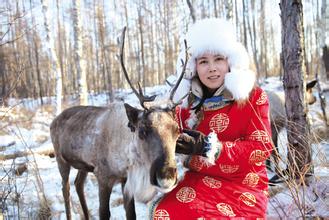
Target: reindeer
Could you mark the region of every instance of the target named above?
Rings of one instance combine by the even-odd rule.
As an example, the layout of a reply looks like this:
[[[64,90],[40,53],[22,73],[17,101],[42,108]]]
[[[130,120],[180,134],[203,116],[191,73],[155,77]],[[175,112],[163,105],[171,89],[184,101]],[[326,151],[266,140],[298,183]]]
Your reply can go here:
[[[121,40],[120,61],[125,76],[131,88],[138,98],[143,109],[141,110],[124,103],[114,103],[106,107],[84,106],[72,107],[63,111],[60,115],[55,118],[50,127],[51,137],[62,181],[62,190],[64,198],[67,219],[71,219],[69,175],[71,166],[79,170],[74,182],[84,215],[85,219],[88,219],[88,210],[84,194],[84,183],[88,172],[93,172],[97,179],[99,188],[99,213],[100,219],[110,219],[109,201],[113,185],[118,182],[122,184],[124,204],[127,219],[136,219],[134,200],[148,202],[155,195],[156,191],[167,192],[174,188],[177,183],[177,170],[175,158],[175,151],[176,141],[179,135],[179,129],[174,117],[175,113],[174,109],[179,103],[174,103],[172,99],[185,71],[187,57],[180,78],[172,91],[169,98],[165,105],[156,104],[153,97],[144,96],[140,87],[138,92],[132,85],[125,67],[123,55],[125,32],[126,28],[124,28]],[[145,105],[147,101],[150,105]]]
[[[267,93],[270,105],[270,120],[271,124],[272,138],[275,148],[273,151],[272,156],[274,160],[275,164],[275,166],[277,166],[279,161],[278,140],[278,135],[282,130],[282,129],[286,127],[286,115],[284,103],[284,97],[279,95],[278,93],[271,91],[267,91]],[[309,82],[308,82],[306,86],[306,92],[305,94],[307,103],[311,105],[312,104],[316,102],[316,98],[313,94],[312,92],[312,88],[316,85],[317,81],[318,80],[313,80]],[[268,159],[266,162],[268,168],[271,169],[271,159]]]

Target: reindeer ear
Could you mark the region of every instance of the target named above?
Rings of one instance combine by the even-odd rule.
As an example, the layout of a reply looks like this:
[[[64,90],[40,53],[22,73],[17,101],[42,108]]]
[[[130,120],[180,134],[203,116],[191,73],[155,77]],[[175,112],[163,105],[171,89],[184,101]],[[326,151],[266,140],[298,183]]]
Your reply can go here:
[[[134,132],[136,129],[137,124],[138,120],[139,114],[142,113],[142,110],[140,110],[129,105],[130,104],[124,103],[125,108],[126,110],[126,114],[128,118],[129,121],[127,126],[132,130],[130,131]]]
[[[306,88],[308,90],[312,89],[316,84],[317,82],[316,78],[315,80],[311,80],[313,81],[307,83]]]

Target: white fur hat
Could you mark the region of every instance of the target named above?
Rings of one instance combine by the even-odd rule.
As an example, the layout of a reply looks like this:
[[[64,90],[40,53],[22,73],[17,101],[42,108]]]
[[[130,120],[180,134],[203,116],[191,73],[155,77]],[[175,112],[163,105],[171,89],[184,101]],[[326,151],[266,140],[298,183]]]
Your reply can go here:
[[[222,19],[212,18],[197,21],[197,22],[190,27],[186,35],[186,37],[188,52],[190,56],[187,65],[184,77],[185,79],[183,83],[185,88],[187,88],[187,84],[196,74],[196,58],[205,53],[219,54],[227,57],[230,69],[230,72],[225,75],[224,86],[232,93],[234,100],[243,100],[249,97],[250,92],[254,86],[256,78],[255,73],[250,68],[250,63],[249,56],[244,46],[236,40],[234,29],[228,21]],[[182,67],[181,60],[185,60],[185,48],[181,46],[181,51],[178,57],[176,71],[178,75],[181,73]],[[185,93],[180,89],[175,93],[182,97]],[[179,100],[179,97],[175,97],[176,100]]]

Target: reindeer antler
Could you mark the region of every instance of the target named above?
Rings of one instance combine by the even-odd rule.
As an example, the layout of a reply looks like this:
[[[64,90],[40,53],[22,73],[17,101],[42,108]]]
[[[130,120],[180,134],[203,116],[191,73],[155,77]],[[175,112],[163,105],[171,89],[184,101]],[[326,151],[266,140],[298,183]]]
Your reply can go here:
[[[123,55],[124,49],[124,45],[126,28],[124,26],[121,38],[120,57],[120,62],[126,79],[129,85],[132,89],[135,94],[139,100],[142,107],[146,110],[149,110],[145,107],[144,102],[149,102],[154,101],[154,100],[156,96],[144,96],[141,88],[140,84],[138,84],[139,88],[139,92],[135,89],[130,80],[124,63],[124,53]]]
[[[182,80],[185,73],[188,60],[188,53],[187,44],[186,40],[184,40],[185,54],[185,61],[181,60],[183,67],[183,68],[179,77],[176,83],[171,92],[169,97],[169,101],[172,102],[173,106],[172,108],[176,107],[177,105],[181,104],[182,100],[189,94],[189,92],[185,95],[176,103],[174,103],[173,98],[176,91],[179,85]]]

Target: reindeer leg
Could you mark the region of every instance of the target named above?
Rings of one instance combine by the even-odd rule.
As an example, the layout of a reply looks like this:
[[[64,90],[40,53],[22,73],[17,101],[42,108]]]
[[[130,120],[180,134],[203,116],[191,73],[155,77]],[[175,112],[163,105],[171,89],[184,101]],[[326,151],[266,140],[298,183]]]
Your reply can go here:
[[[272,157],[274,161],[274,170],[276,174],[279,174],[279,157],[280,159],[278,144],[278,133],[276,126],[275,128],[271,128],[276,130],[273,132],[273,129],[272,131],[272,139],[274,144],[274,148],[272,152]]]
[[[274,124],[274,126],[272,123],[271,128],[272,134],[272,138],[274,146],[273,145],[274,149],[272,151],[271,155],[266,161],[266,167],[270,170],[276,172],[278,164],[277,165],[278,159],[278,144],[277,146],[278,138],[278,129],[277,125]],[[274,164],[274,169],[272,169],[272,164]],[[274,163],[272,163],[272,160],[274,160]]]
[[[69,182],[70,166],[64,161],[59,158],[61,157],[57,157],[58,166],[62,179],[62,191],[64,199],[65,207],[66,212],[67,220],[71,220],[71,214],[70,195],[70,187]]]
[[[80,202],[80,203],[82,207],[85,219],[88,220],[89,218],[88,208],[86,202],[84,192],[84,185],[88,172],[81,170],[79,170],[75,180],[74,182],[75,186]]]
[[[133,196],[132,198],[129,198],[124,192],[124,188],[126,183],[126,179],[121,182],[122,193],[123,193],[124,206],[126,213],[126,219],[129,220],[135,220],[136,218],[135,207],[134,200]]]
[[[111,216],[109,206],[110,197],[115,180],[110,179],[102,177],[98,178],[97,176],[99,187],[99,205],[100,203],[99,210],[99,216],[101,220],[108,220],[110,217]]]

